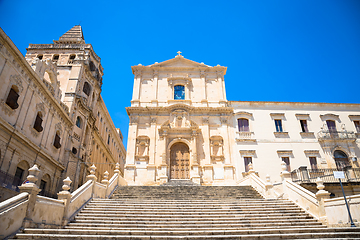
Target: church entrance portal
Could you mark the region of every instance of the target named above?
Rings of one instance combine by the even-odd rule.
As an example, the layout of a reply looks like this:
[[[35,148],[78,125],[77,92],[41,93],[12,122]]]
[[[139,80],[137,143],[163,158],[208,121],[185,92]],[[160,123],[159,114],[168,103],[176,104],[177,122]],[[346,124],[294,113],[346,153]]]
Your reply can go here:
[[[190,179],[190,171],[189,148],[186,144],[182,143],[176,143],[171,147],[170,152],[170,179]]]

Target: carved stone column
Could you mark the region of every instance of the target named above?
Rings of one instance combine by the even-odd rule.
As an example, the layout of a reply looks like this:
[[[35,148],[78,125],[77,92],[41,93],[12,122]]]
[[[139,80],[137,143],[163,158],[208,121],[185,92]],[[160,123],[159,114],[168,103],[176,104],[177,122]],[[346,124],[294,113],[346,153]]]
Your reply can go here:
[[[168,131],[164,130],[161,137],[163,138],[164,144],[164,152],[162,156],[162,161],[161,166],[160,164],[158,171],[159,169],[159,177],[158,177],[160,184],[165,183],[168,181],[168,171],[167,160],[168,158],[167,153],[168,139],[167,132]]]
[[[194,129],[192,133],[192,163],[191,180],[195,183],[200,184],[199,165],[198,157],[197,152],[197,144],[198,132]]]

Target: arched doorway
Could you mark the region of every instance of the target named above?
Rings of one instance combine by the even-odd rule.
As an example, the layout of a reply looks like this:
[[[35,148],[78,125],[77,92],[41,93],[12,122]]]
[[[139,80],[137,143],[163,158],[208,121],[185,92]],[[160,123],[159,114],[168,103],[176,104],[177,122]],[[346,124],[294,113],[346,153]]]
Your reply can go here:
[[[342,170],[346,167],[351,165],[346,154],[342,151],[340,150],[336,150],[334,153],[334,157],[336,165],[338,170]]]
[[[189,147],[184,143],[175,143],[175,144],[171,146],[170,153],[170,179],[190,179],[190,162],[189,158],[190,156],[189,151]]]

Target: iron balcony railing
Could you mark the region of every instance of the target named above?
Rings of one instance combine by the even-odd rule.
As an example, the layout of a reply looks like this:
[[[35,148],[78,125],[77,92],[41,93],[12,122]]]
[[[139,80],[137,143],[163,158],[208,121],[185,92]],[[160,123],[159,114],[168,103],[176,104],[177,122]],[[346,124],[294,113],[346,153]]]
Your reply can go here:
[[[318,132],[317,136],[319,141],[332,140],[344,140],[355,141],[357,137],[355,133],[355,132],[343,130],[344,131],[322,130]]]
[[[336,178],[334,178],[333,172],[336,171],[341,171],[337,169],[307,169],[307,167],[301,167],[291,172],[291,177],[293,182],[302,183],[315,183],[318,177],[322,179],[325,183],[337,183],[340,181]],[[356,168],[346,167],[343,170],[345,174],[345,181],[343,178],[342,181],[349,182],[360,182],[360,168]]]

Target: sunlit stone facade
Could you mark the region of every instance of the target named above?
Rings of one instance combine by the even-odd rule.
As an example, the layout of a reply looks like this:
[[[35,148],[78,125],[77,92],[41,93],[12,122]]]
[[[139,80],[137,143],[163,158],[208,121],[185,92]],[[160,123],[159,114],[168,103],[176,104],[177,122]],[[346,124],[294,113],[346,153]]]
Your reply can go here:
[[[227,101],[224,78],[226,67],[218,66],[213,67],[186,59],[179,53],[175,58],[147,66],[132,66],[134,77],[133,97],[127,111],[130,118],[127,155],[125,170],[125,177],[129,184],[138,185],[158,185],[173,179],[187,179],[203,185],[233,185],[247,175],[251,167],[263,180],[268,173],[274,182],[279,181],[284,161],[287,172],[304,166],[309,169],[324,168],[340,169],[347,166],[354,168],[359,168],[359,138],[360,104],[265,102]]]
[[[0,154],[1,158],[0,163],[2,188],[0,201],[12,195],[17,188],[26,178],[28,169],[36,163],[42,172],[38,184],[43,191],[41,194],[55,197],[62,184],[63,179],[68,176],[73,180],[72,190],[83,184],[88,171],[88,167],[94,163],[97,167],[97,177],[101,179],[106,170],[112,175],[115,168],[115,163],[120,163],[122,173],[126,153],[122,140],[122,134],[114,125],[100,94],[101,92],[103,70],[99,58],[94,51],[91,44],[86,44],[80,26],[75,26],[52,44],[29,44],[25,58],[5,34],[0,28]]]

